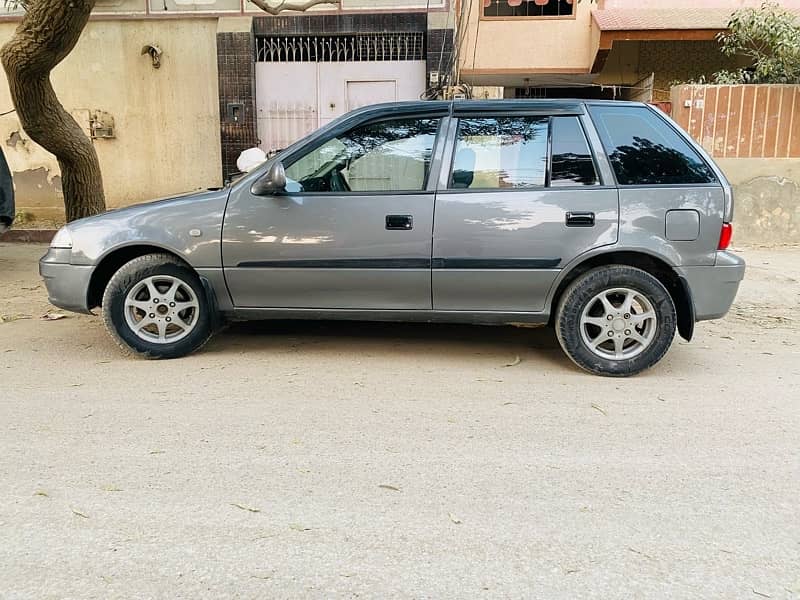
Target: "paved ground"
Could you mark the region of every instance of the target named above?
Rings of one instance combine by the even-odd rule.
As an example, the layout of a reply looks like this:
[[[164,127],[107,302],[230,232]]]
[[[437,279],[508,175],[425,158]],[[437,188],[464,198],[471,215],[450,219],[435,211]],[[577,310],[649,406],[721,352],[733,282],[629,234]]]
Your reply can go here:
[[[74,316],[58,321],[39,320],[49,308],[34,265],[43,247],[0,244],[0,434],[0,598],[232,597],[585,598],[798,598],[800,590],[800,249],[746,251],[751,268],[734,311],[724,321],[702,325],[694,343],[677,342],[661,366],[636,379],[611,380],[582,375],[561,353],[550,330],[359,324],[299,324],[239,326],[219,336],[200,354],[175,362],[144,362],[121,358],[98,318]]]

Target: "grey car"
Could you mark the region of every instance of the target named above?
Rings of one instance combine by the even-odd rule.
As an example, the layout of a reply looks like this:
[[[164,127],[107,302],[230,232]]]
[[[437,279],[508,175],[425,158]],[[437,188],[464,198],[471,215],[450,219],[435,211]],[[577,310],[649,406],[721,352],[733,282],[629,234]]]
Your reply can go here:
[[[728,251],[734,204],[730,185],[708,155],[660,111],[640,103],[589,101],[510,101],[403,102],[372,106],[348,114],[298,142],[228,187],[122,209],[72,223],[58,232],[40,266],[53,305],[84,313],[100,306],[109,331],[126,351],[150,358],[173,358],[198,350],[225,319],[339,319],[489,324],[552,324],[565,353],[584,370],[603,375],[630,376],[656,364],[669,349],[676,332],[689,341],[697,321],[720,318],[729,310],[744,274],[744,261]]]

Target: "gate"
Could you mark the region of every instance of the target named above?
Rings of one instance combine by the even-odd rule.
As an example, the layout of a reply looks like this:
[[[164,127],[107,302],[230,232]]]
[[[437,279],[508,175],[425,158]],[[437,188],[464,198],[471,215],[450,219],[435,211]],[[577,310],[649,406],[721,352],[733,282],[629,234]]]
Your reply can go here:
[[[269,152],[284,148],[323,125],[353,109],[382,102],[419,99],[425,88],[424,32],[332,35],[261,36],[256,39],[256,64],[257,126],[262,149]]]

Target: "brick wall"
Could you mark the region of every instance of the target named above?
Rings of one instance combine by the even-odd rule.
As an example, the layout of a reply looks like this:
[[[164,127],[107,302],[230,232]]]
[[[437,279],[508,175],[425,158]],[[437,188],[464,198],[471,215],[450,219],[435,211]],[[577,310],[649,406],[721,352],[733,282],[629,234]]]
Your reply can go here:
[[[217,50],[218,64],[222,165],[224,179],[237,172],[236,161],[243,150],[258,146],[255,103],[254,48],[253,35],[249,32],[217,33]]]

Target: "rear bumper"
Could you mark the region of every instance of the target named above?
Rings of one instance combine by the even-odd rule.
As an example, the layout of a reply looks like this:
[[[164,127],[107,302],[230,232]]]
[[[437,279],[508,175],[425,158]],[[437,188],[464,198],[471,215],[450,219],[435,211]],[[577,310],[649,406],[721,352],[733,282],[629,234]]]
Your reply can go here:
[[[50,303],[65,310],[82,313],[90,313],[87,303],[89,284],[94,267],[68,264],[70,250],[50,248],[45,256],[39,261],[39,271],[44,280]]]
[[[729,310],[736,296],[740,283],[744,277],[746,265],[743,259],[729,252],[718,252],[716,266],[682,267],[676,268],[676,272],[685,279],[689,286],[695,310],[695,317],[696,321],[718,319],[724,316]]]

